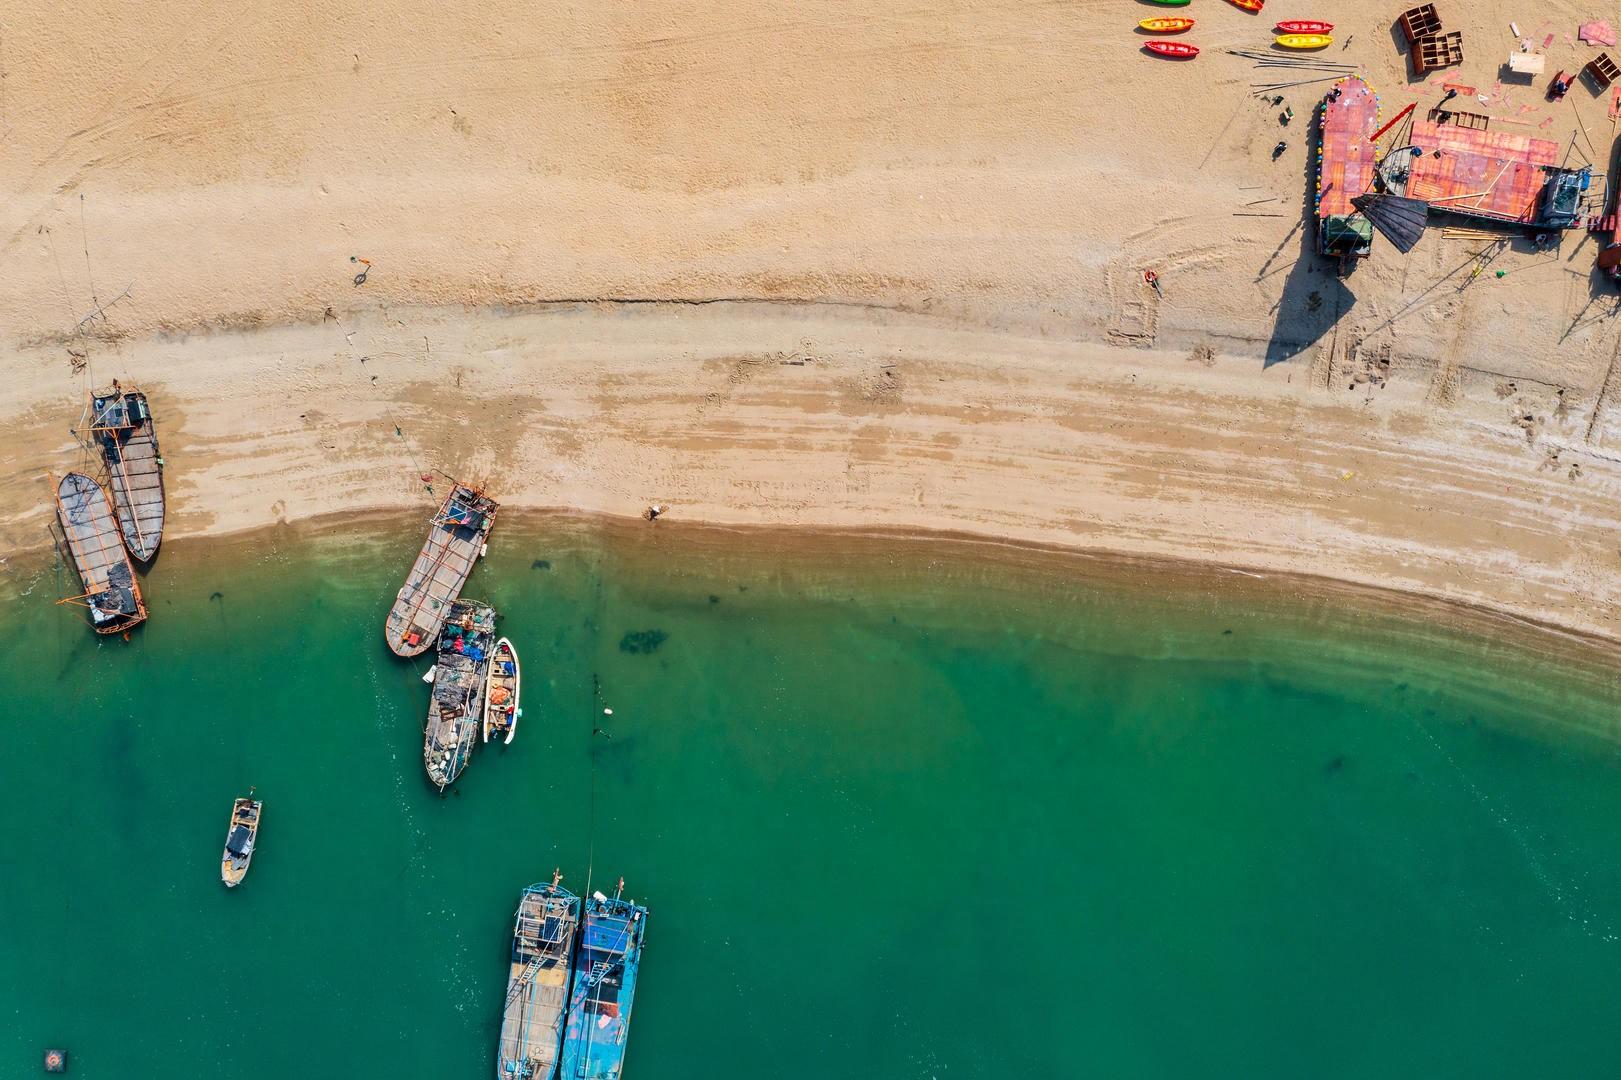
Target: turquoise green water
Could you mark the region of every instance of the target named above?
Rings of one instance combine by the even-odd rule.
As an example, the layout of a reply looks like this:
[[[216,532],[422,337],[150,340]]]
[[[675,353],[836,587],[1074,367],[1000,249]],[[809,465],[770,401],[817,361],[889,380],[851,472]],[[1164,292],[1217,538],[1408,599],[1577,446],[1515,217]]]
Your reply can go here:
[[[524,660],[525,719],[512,748],[481,750],[447,798],[427,786],[420,765],[421,669],[385,652],[381,618],[418,542],[416,521],[168,548],[148,580],[153,619],[130,643],[98,640],[52,599],[54,573],[12,569],[0,652],[10,705],[0,812],[0,1077],[35,1075],[45,1046],[67,1046],[77,1076],[278,1078],[490,1076],[516,892],[559,866],[577,889],[615,880],[653,909],[626,1073],[635,1080],[847,1076],[951,1080],[1043,1076],[1584,1076],[1612,1074],[1621,1046],[1621,764],[1618,695],[1601,654],[1562,639],[1479,624],[1453,631],[1434,608],[1389,615],[1366,601],[1233,577],[870,541],[525,523],[510,517],[467,592],[495,602]],[[216,870],[230,800],[253,784],[267,804],[261,845],[244,888],[225,892]]]

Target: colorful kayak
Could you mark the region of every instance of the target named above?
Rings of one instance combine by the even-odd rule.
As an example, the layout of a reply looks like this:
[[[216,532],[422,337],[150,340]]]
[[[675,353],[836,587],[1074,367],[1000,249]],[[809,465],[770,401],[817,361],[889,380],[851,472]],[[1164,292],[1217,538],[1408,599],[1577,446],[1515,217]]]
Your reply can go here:
[[[1332,43],[1333,38],[1325,34],[1286,34],[1276,37],[1276,44],[1283,47],[1293,49],[1316,49],[1325,47]]]
[[[1198,47],[1181,42],[1161,41],[1155,41],[1145,42],[1144,48],[1159,55],[1177,59],[1193,59],[1200,53]]]
[[[1327,22],[1315,20],[1289,20],[1277,22],[1276,30],[1285,34],[1330,34],[1334,28],[1334,24]]]
[[[1153,2],[1166,6],[1187,6],[1191,0],[1153,0]]]
[[[1259,13],[1264,7],[1264,0],[1230,0],[1231,3],[1240,8],[1253,13]]]
[[[1183,17],[1159,17],[1140,20],[1139,27],[1143,30],[1150,33],[1179,33],[1194,27],[1195,19]]]

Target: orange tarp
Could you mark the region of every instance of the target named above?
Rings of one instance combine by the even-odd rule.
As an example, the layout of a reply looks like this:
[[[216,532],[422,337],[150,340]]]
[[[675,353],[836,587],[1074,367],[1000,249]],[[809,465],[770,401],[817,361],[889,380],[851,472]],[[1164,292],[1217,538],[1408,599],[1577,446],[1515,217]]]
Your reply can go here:
[[[1338,94],[1325,102],[1320,131],[1317,203],[1317,214],[1320,219],[1335,215],[1348,215],[1356,212],[1349,200],[1371,190],[1375,167],[1375,145],[1368,139],[1375,129],[1378,107],[1378,97],[1360,78],[1351,77],[1334,84]]]
[[[1429,201],[1439,209],[1484,214],[1510,220],[1530,220],[1535,214],[1538,197],[1548,178],[1540,166],[1557,164],[1559,144],[1517,133],[1464,128],[1424,121],[1414,123],[1411,144],[1424,152],[1412,159],[1406,193],[1409,197]]]

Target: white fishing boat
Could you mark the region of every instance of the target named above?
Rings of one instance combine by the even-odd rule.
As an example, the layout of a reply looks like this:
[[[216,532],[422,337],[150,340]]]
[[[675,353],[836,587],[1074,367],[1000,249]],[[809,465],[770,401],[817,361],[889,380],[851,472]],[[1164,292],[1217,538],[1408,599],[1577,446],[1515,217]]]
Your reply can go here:
[[[222,861],[222,880],[227,887],[234,887],[242,881],[248,871],[256,842],[263,802],[249,798],[239,798],[234,801]]]
[[[521,712],[519,705],[520,685],[520,665],[515,649],[507,638],[503,637],[495,645],[486,681],[483,718],[483,742],[489,742],[493,733],[507,745],[512,741]]]

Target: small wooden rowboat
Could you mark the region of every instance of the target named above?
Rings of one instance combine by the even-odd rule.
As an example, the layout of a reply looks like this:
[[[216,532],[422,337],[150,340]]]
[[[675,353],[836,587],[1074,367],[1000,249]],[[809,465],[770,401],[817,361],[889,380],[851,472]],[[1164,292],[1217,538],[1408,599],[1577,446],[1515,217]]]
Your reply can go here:
[[[1195,26],[1195,19],[1183,17],[1158,17],[1141,20],[1138,26],[1143,30],[1150,33],[1162,33],[1167,34],[1183,32]]]
[[[495,645],[486,681],[483,717],[483,742],[489,742],[493,732],[506,745],[512,741],[521,712],[519,707],[520,673],[518,658],[514,648],[508,639],[503,637]]]
[[[222,859],[222,880],[227,887],[234,887],[242,881],[248,870],[254,850],[263,802],[249,798],[239,798],[234,801]]]
[[[1162,56],[1178,59],[1193,59],[1200,53],[1198,47],[1181,42],[1155,40],[1146,42],[1143,47],[1152,52]]]
[[[1283,47],[1293,49],[1316,49],[1325,47],[1332,43],[1333,38],[1325,34],[1286,34],[1275,37],[1276,44]]]
[[[1264,0],[1230,0],[1231,3],[1240,8],[1253,13],[1259,13],[1264,7]]]
[[[1315,20],[1287,20],[1276,23],[1276,30],[1285,34],[1330,34],[1334,28],[1334,24],[1328,22]]]

